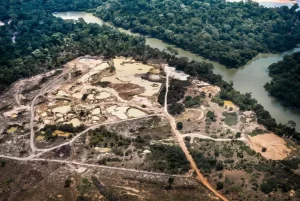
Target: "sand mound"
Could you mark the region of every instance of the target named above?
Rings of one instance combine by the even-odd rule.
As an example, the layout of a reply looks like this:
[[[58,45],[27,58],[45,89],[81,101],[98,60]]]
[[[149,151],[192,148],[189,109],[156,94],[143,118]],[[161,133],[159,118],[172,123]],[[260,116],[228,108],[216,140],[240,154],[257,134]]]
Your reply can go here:
[[[253,137],[249,137],[250,141],[249,142],[251,148],[257,152],[261,153],[261,155],[267,159],[276,160],[281,160],[287,157],[291,151],[288,147],[287,149],[286,143],[283,139],[272,133],[268,134],[266,134],[258,135]],[[264,146],[267,150],[264,152],[261,151]]]

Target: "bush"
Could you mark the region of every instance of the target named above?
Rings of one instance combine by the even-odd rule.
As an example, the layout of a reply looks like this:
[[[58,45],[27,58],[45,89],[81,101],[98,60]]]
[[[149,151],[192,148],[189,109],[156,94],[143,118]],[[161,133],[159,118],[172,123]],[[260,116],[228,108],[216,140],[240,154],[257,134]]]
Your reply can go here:
[[[224,165],[221,163],[217,163],[216,165],[216,169],[215,167],[216,171],[220,171],[224,169]]]
[[[215,116],[214,112],[210,111],[208,111],[206,115],[206,117],[210,119],[211,121],[215,121]]]
[[[224,102],[220,97],[216,96],[212,98],[212,102],[214,102],[218,104],[218,105],[223,107],[224,106]]]
[[[220,190],[221,190],[225,187],[224,186],[223,182],[217,182],[217,188],[215,189]]]
[[[267,194],[273,191],[272,185],[271,187],[268,183],[264,183],[260,185],[260,187],[261,191]]]
[[[65,180],[64,188],[69,188],[70,187],[72,182],[71,179],[70,180],[69,178]]]
[[[2,165],[0,165],[2,168],[5,167],[6,163],[6,161],[2,161],[2,159],[0,163]]]
[[[168,109],[169,113],[173,115],[180,114],[184,111],[184,105],[180,103],[174,103],[172,104],[168,107]]]
[[[240,138],[241,136],[241,132],[237,132],[235,136],[235,138]]]
[[[177,130],[182,130],[183,128],[183,123],[181,122],[179,122],[176,124]]]
[[[277,189],[277,184],[273,179],[269,179],[269,180],[261,184],[260,188],[262,192],[266,193],[267,194],[273,191],[276,191]]]
[[[262,152],[266,152],[267,149],[264,147],[262,148]]]

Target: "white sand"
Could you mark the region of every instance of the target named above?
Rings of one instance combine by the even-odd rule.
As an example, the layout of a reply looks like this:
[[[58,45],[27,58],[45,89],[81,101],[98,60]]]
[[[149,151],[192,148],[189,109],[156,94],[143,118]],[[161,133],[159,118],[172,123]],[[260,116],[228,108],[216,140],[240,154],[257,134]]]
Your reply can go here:
[[[89,94],[87,97],[87,99],[92,100],[94,100],[94,94]]]
[[[169,68],[170,76],[171,77],[172,77],[179,80],[183,80],[183,81],[188,79],[189,76],[190,78],[190,76],[181,71],[177,71],[175,67],[167,67]]]
[[[105,99],[110,97],[112,95],[110,93],[106,92],[100,92],[99,94],[95,96],[95,99]]]
[[[113,106],[109,106],[111,107],[106,108],[106,111],[110,113],[115,116],[116,116],[120,119],[126,119],[128,118],[126,114],[126,110],[127,111],[129,107],[119,107],[115,105]]]
[[[81,83],[87,82],[92,75],[96,74],[109,67],[108,63],[102,63],[98,65],[97,65],[93,68],[87,73],[82,76],[82,77],[77,80],[80,84]]]
[[[71,124],[75,127],[77,127],[81,125],[83,123],[77,118],[75,118],[70,121],[65,123],[67,124]]]
[[[71,110],[71,106],[69,105],[65,106],[57,107],[53,109],[52,108],[52,112],[56,113],[60,113],[64,114],[70,111]]]
[[[70,95],[65,92],[61,90],[59,90],[57,94],[57,96],[68,96]]]
[[[79,93],[75,93],[71,96],[77,99],[81,99],[83,95],[84,94]]]
[[[92,111],[92,115],[99,115],[101,112],[100,108],[96,108]]]
[[[127,113],[128,117],[133,117],[133,118],[137,117],[141,117],[146,115],[146,113],[142,111],[135,108],[132,108],[128,109]]]

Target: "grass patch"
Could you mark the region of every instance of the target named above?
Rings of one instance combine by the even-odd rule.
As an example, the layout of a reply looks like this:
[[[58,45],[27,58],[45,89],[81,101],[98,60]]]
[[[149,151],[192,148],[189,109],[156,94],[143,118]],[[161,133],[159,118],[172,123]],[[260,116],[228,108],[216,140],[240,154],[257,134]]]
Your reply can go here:
[[[229,126],[236,125],[238,121],[238,117],[236,112],[225,112],[224,111],[223,116],[225,116],[224,122]]]
[[[253,137],[254,136],[266,133],[268,131],[265,131],[261,129],[256,129],[254,130],[250,133],[248,134]]]

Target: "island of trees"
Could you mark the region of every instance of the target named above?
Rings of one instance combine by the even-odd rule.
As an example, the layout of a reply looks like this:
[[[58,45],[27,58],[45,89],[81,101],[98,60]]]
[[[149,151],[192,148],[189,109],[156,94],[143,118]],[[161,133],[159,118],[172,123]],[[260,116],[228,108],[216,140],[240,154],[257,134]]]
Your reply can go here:
[[[293,48],[300,40],[300,11],[296,11],[299,6],[296,4],[290,8],[286,6],[278,8],[268,8],[261,6],[257,3],[250,1],[245,3],[241,2],[227,2],[224,0],[190,0],[156,1],[136,0],[126,1],[103,1],[102,5],[96,9],[96,15],[103,19],[123,28],[164,40],[182,48],[199,54],[205,57],[219,62],[229,67],[238,67],[245,64],[259,53],[274,52],[279,52]]]
[[[266,83],[265,88],[269,93],[280,101],[284,105],[300,109],[300,55],[300,51],[291,55],[286,55],[283,60],[273,64],[269,66],[269,74],[272,78],[271,82]]]

